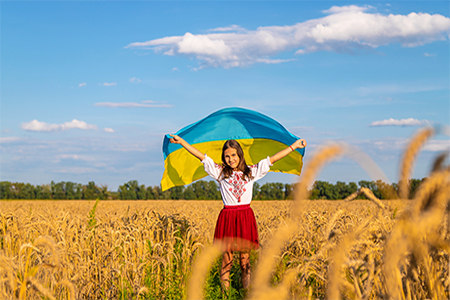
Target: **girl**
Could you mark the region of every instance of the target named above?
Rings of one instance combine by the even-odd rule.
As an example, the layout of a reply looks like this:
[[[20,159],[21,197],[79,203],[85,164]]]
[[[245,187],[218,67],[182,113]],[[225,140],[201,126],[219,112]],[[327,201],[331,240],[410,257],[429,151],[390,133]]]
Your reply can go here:
[[[242,273],[241,281],[244,289],[248,289],[250,284],[250,271],[249,250],[260,248],[255,217],[250,205],[252,198],[253,183],[267,174],[271,165],[296,149],[306,147],[306,141],[302,139],[297,140],[290,146],[282,150],[271,157],[261,160],[257,165],[247,166],[241,146],[236,140],[226,140],[222,150],[222,165],[216,164],[213,160],[180,137],[175,135],[171,135],[170,143],[179,144],[203,163],[205,171],[213,178],[219,182],[224,206],[219,215],[215,229],[214,242],[219,243],[224,252],[222,262],[220,277],[224,289],[228,291],[230,283],[229,279],[233,258],[233,251],[240,251],[240,265]]]

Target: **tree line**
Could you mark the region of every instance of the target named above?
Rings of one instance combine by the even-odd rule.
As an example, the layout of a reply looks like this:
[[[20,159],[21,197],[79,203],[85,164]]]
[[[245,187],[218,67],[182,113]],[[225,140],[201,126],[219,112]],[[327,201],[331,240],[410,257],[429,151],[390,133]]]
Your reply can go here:
[[[208,181],[200,180],[186,186],[177,186],[163,192],[160,186],[145,186],[136,180],[132,180],[119,186],[118,191],[110,191],[106,185],[97,186],[92,180],[86,185],[70,182],[60,182],[34,186],[29,183],[15,183],[4,181],[0,181],[0,199],[32,199],[77,200],[89,199],[112,200],[176,200],[180,199],[191,200],[221,200],[219,187],[216,181]],[[326,181],[315,181],[311,189],[311,200],[317,199],[332,200],[344,199],[362,187],[369,188],[378,199],[395,199],[398,192],[398,183],[389,184],[381,181],[368,181],[362,180],[357,183],[353,182],[347,183],[339,181],[334,184]],[[253,200],[283,200],[294,199],[295,184],[271,183],[260,184],[255,181],[253,189]],[[424,179],[413,179],[409,180],[410,197],[413,196],[418,187]],[[365,199],[365,195],[360,195],[357,199]]]

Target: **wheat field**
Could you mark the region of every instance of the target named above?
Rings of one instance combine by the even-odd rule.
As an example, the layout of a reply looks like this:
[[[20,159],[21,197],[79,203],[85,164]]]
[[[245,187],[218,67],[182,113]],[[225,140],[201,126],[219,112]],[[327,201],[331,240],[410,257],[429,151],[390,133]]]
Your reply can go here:
[[[449,299],[450,275],[450,235],[449,231],[450,167],[442,165],[442,158],[437,158],[432,171],[411,200],[407,200],[407,184],[414,161],[423,144],[435,133],[429,128],[418,132],[411,140],[400,163],[399,199],[381,201],[363,190],[369,200],[354,200],[356,194],[343,201],[308,200],[309,187],[320,170],[332,160],[343,155],[355,156],[352,149],[344,145],[327,145],[316,153],[304,170],[293,201],[253,201],[252,206],[257,220],[262,249],[251,253],[252,283],[249,291],[243,291],[239,285],[239,269],[237,260],[232,270],[232,288],[227,294],[221,292],[217,274],[220,263],[220,253],[212,241],[215,223],[222,205],[221,201],[0,201],[0,299],[268,299]],[[362,167],[369,172],[379,172],[367,157],[363,157]]]

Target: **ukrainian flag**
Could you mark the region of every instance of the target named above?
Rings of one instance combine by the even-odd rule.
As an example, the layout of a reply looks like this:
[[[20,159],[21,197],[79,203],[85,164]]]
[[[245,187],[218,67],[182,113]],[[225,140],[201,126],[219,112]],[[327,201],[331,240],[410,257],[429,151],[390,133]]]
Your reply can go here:
[[[299,138],[289,132],[279,123],[273,119],[255,111],[241,108],[226,108],[215,112],[203,119],[179,130],[176,134],[220,164],[223,144],[230,139],[238,141],[244,152],[244,156],[248,165],[256,164],[261,160],[276,153],[292,144]],[[165,168],[161,182],[161,186],[163,191],[175,186],[187,185],[208,175],[204,170],[202,163],[180,145],[169,143],[170,135],[165,135],[162,148],[164,156]],[[284,158],[278,161],[271,167],[271,171],[300,175],[305,147],[292,152]]]

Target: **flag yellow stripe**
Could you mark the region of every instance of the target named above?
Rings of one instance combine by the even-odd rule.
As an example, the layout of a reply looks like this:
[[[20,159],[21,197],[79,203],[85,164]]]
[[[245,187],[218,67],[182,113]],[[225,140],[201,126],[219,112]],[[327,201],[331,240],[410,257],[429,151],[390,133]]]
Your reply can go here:
[[[183,148],[170,153],[165,160],[165,170],[161,182],[161,186],[163,191],[175,186],[186,185],[194,181],[202,178],[208,175],[204,170],[202,163]],[[249,166],[257,163],[268,156],[271,156],[289,146],[280,142],[268,139],[242,139],[238,141],[243,149],[246,162]],[[302,155],[297,151],[293,151],[288,156],[277,162],[271,167],[271,171],[276,172],[280,172],[300,175],[302,164]],[[218,164],[222,163],[221,157],[222,147],[226,140],[214,141],[199,143],[194,145],[197,149],[211,158]]]

